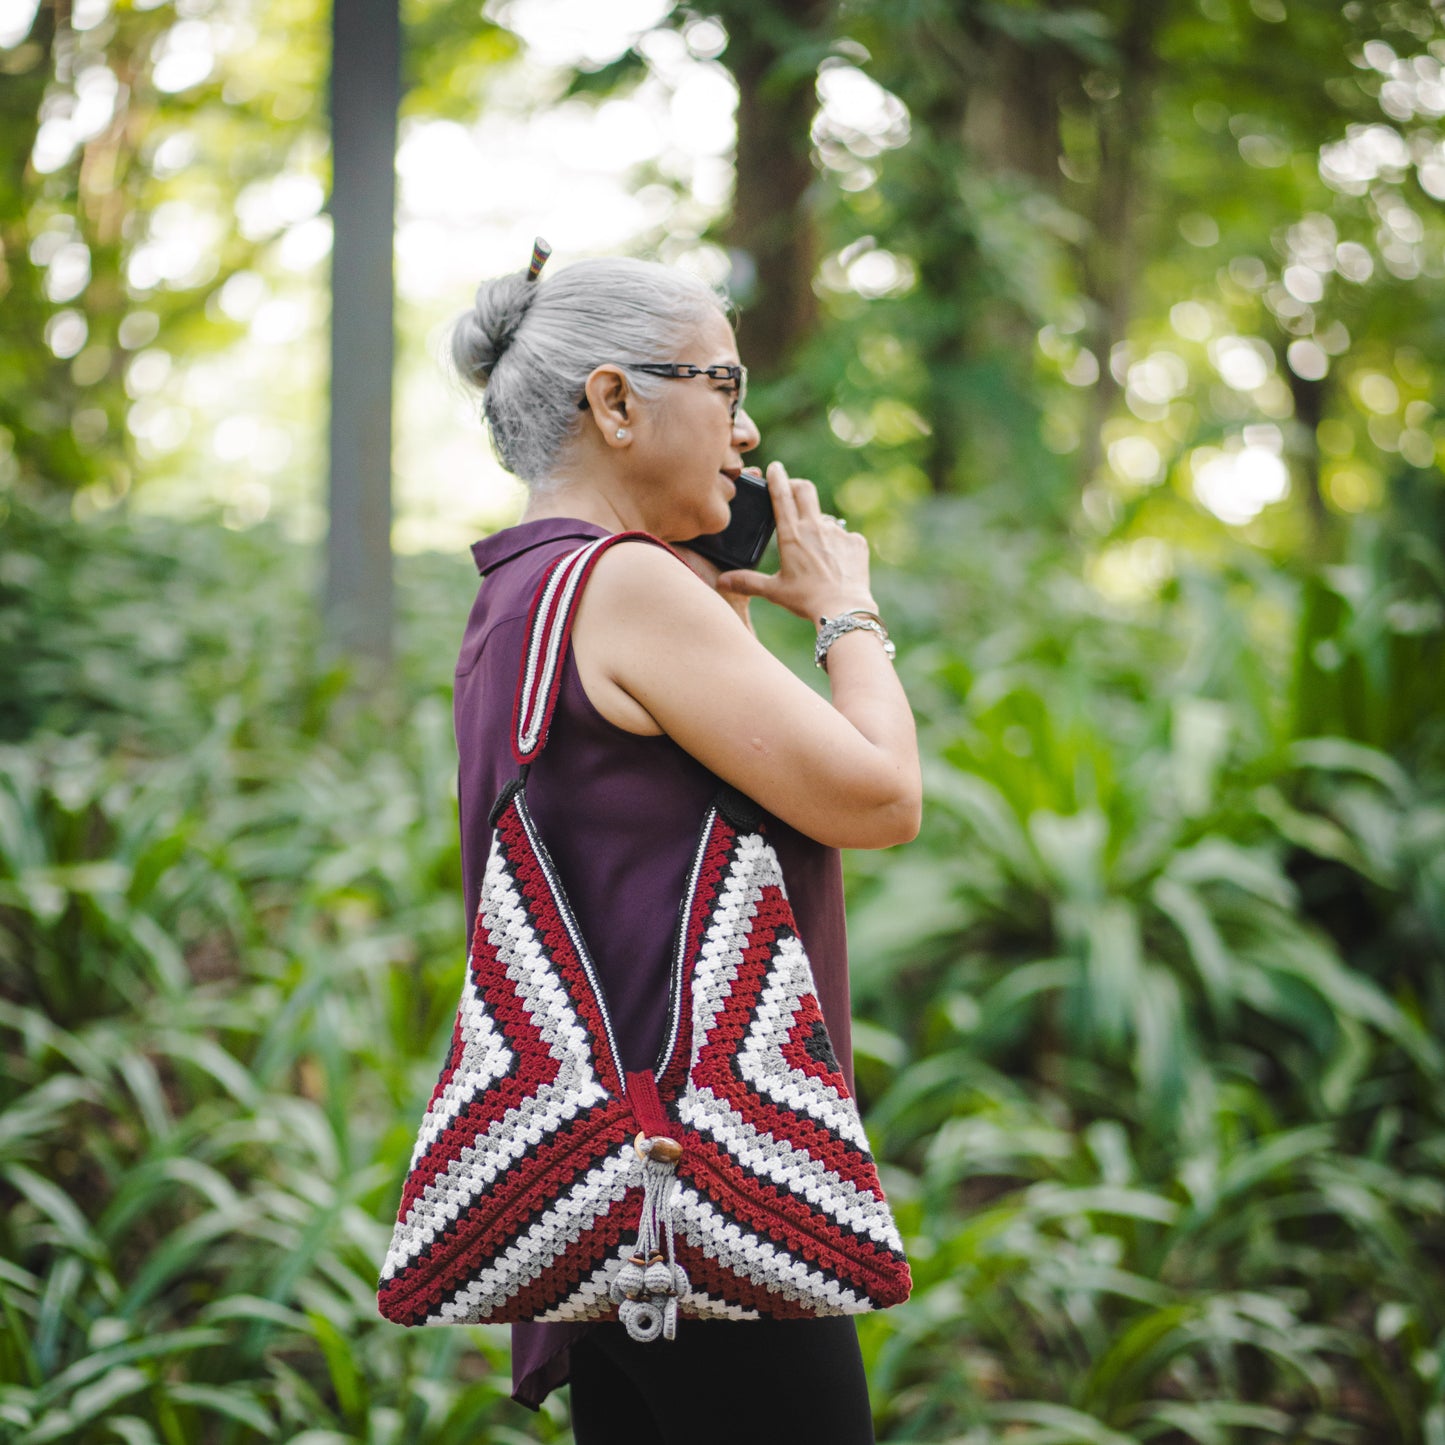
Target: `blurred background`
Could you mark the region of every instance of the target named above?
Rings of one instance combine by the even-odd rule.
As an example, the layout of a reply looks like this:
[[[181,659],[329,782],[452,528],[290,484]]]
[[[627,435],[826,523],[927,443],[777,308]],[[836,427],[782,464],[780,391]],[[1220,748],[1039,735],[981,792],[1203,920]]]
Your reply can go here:
[[[448,1037],[464,955],[450,674],[476,579],[465,544],[515,519],[522,499],[440,359],[446,325],[483,277],[523,266],[540,232],[566,261],[596,253],[661,256],[731,290],[764,446],[870,536],[926,758],[928,814],[916,844],[847,858],[860,1096],[918,1282],[908,1305],[860,1322],[881,1439],[979,1445],[1249,1445],[1265,1441],[1445,1445],[1445,16],[1423,0],[724,0],[689,10],[658,0],[344,0],[0,0],[0,1437],[22,1443],[425,1445],[569,1439],[565,1392],[536,1417],[509,1401],[506,1329],[404,1332],[377,1319],[373,1291],[413,1133]],[[327,438],[380,424],[365,506]],[[810,674],[806,624],[760,614],[764,637]],[[334,602],[350,556],[361,611],[368,631],[339,629]],[[331,317],[383,338],[328,360]]]

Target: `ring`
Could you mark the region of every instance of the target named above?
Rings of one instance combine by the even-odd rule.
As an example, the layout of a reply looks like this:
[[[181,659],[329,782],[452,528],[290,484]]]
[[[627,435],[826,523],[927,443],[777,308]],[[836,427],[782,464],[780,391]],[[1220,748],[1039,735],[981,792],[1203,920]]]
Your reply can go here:
[[[822,514],[826,520],[833,522],[843,530],[847,530],[848,524],[846,520],[840,517],[830,514]]]

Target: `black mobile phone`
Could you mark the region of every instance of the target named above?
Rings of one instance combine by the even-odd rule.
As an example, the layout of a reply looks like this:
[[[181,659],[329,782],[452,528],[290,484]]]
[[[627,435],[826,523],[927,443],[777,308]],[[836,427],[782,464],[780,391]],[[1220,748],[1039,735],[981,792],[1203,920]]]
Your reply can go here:
[[[767,483],[760,472],[749,467],[740,474],[735,495],[730,504],[731,519],[727,527],[717,533],[700,536],[679,544],[698,552],[724,570],[755,569],[766,550],[775,530],[775,519]]]

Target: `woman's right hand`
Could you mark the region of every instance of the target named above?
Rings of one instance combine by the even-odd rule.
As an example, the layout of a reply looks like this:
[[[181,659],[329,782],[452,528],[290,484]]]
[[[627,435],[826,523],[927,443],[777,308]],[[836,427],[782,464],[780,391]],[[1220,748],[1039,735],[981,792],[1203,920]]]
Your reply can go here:
[[[774,460],[767,468],[766,477],[774,510],[779,551],[779,571],[773,574],[747,570],[726,571],[717,580],[717,589],[724,594],[762,597],[816,624],[819,619],[856,609],[877,611],[869,579],[869,546],[865,536],[847,531],[837,520],[821,512],[816,486],[810,480],[789,477],[782,463]]]

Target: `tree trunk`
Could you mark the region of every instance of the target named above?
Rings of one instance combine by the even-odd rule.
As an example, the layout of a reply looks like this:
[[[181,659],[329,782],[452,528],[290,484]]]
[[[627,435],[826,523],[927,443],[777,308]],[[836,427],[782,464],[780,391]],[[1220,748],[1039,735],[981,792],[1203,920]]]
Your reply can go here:
[[[79,487],[94,474],[78,452],[68,426],[74,391],[66,364],[57,361],[43,339],[45,323],[53,312],[43,290],[44,272],[29,259],[31,206],[34,176],[29,164],[39,125],[39,108],[54,73],[57,32],[68,16],[68,5],[40,4],[28,37],[6,54],[6,69],[0,83],[0,278],[0,300],[6,327],[0,342],[0,425],[10,432],[23,483],[39,492],[51,487]]]
[[[1281,353],[1278,358],[1280,370],[1290,387],[1303,450],[1299,457],[1296,476],[1302,475],[1305,486],[1303,500],[1309,525],[1309,551],[1319,561],[1328,557],[1332,527],[1330,514],[1325,505],[1321,484],[1321,469],[1317,433],[1326,411],[1327,388],[1323,381],[1302,379],[1288,366],[1286,356]]]
[[[1103,427],[1113,411],[1121,389],[1110,364],[1113,347],[1125,337],[1132,314],[1135,281],[1141,267],[1138,219],[1141,207],[1141,156],[1147,147],[1153,116],[1156,57],[1154,41],[1165,11],[1156,0],[1134,0],[1123,20],[1118,37],[1120,90],[1117,100],[1098,108],[1100,170],[1093,197],[1092,234],[1083,258],[1083,286],[1095,309],[1087,334],[1099,364],[1099,379],[1094,391],[1093,412],[1080,453],[1080,483],[1088,484],[1101,461]]]
[[[817,107],[814,68],[796,65],[796,51],[815,42],[830,11],[822,0],[786,0],[764,8],[734,0],[718,11],[730,33],[725,59],[739,87],[735,202],[723,240],[735,254],[735,298],[741,306],[740,342],[751,370],[768,380],[783,374],[789,355],[817,326],[817,307],[812,285],[818,259],[816,230],[806,198],[815,177],[811,157],[811,123]]]
[[[961,163],[1000,178],[1018,177],[1043,190],[1057,194],[1061,184],[1060,105],[1078,87],[1081,64],[1074,53],[1048,41],[1026,40],[998,25],[973,23],[956,33],[934,24],[926,30],[956,69],[956,84],[936,89],[920,116],[926,133],[945,145],[936,188],[941,195],[956,185],[955,170]],[[981,406],[959,407],[956,396],[978,394],[970,375],[987,366],[989,356],[1018,358],[1025,372],[1033,349],[1036,322],[1023,306],[997,306],[981,276],[986,264],[970,220],[970,228],[955,234],[919,267],[925,294],[970,298],[974,329],[937,335],[925,361],[933,392],[928,415],[933,428],[926,467],[935,494],[955,490],[961,473],[989,474],[1020,459],[1030,444],[1010,429],[1019,419],[996,416]],[[1016,374],[1009,382],[1015,396],[1028,396],[1028,384]],[[1030,433],[1037,433],[1037,419],[1030,412]]]
[[[330,209],[333,220],[329,517],[325,610],[328,639],[334,648],[369,657],[386,670],[391,660],[394,605],[391,548],[391,431],[393,351],[393,248],[397,114],[400,97],[400,24],[398,0],[334,0],[331,97],[333,179]]]

